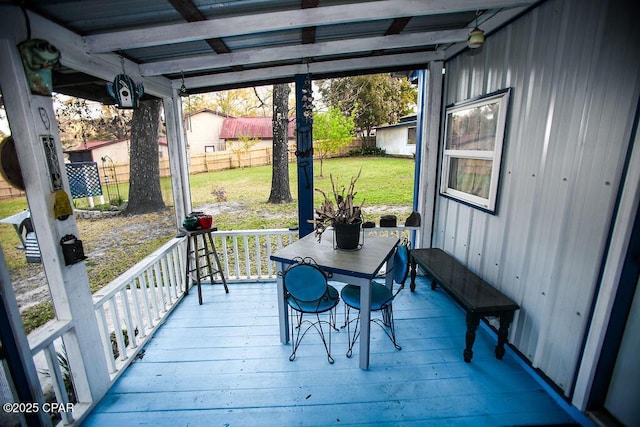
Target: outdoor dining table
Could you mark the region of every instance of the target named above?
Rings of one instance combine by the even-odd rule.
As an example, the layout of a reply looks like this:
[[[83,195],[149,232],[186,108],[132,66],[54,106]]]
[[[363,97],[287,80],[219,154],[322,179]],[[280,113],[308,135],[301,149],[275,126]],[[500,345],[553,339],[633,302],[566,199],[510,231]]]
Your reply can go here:
[[[324,271],[330,275],[330,280],[347,283],[360,286],[361,315],[360,328],[359,365],[361,369],[369,369],[370,321],[371,283],[387,262],[386,271],[390,270],[392,257],[400,239],[393,237],[365,236],[363,243],[359,249],[355,250],[334,249],[333,230],[325,230],[319,243],[316,236],[312,233],[285,247],[272,254],[270,259],[276,262],[278,272],[277,283],[280,340],[284,345],[289,342],[290,329],[283,279],[284,273],[289,265],[296,263],[297,258],[310,257]],[[386,286],[391,287],[393,278],[390,274],[386,276]]]

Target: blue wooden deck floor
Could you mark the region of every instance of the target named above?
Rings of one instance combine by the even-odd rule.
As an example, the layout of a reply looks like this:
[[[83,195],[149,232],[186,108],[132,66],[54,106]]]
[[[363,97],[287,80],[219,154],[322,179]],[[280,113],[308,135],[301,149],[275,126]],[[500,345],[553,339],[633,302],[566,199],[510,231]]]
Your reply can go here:
[[[403,290],[394,302],[398,340],[403,350],[396,350],[381,329],[372,324],[370,370],[359,370],[357,345],[352,358],[345,358],[347,347],[346,329],[332,334],[332,351],[336,364],[329,365],[317,333],[310,331],[301,345],[295,362],[288,359],[292,346],[279,343],[275,283],[234,284],[227,295],[220,285],[203,285],[204,305],[198,306],[196,292],[190,292],[146,346],[143,357],[130,366],[85,420],[82,426],[282,426],[305,425],[482,426],[581,424],[579,416],[548,393],[530,374],[509,350],[501,362],[494,357],[495,335],[482,327],[478,331],[472,363],[465,363],[462,357],[465,329],[465,314],[442,290],[432,291],[427,279],[419,278],[416,291]],[[343,320],[344,305],[338,305],[338,321]]]

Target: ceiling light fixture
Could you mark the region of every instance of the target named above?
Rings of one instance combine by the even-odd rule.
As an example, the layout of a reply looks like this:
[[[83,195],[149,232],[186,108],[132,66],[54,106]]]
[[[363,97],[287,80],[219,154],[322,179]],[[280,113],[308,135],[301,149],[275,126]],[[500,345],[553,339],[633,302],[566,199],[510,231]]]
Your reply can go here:
[[[478,24],[478,18],[479,14],[479,10],[476,14],[476,24],[469,34],[467,41],[468,47],[472,49],[480,48],[484,44],[485,38],[483,30],[479,29]]]

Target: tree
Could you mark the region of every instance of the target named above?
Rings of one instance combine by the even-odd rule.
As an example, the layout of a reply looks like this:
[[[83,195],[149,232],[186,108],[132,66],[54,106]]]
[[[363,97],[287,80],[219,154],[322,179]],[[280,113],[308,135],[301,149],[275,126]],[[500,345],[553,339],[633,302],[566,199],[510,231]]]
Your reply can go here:
[[[236,117],[266,117],[272,111],[272,88],[269,86],[261,86],[257,87],[245,88],[191,95],[183,99],[183,110],[185,114],[188,114],[205,109],[209,109],[217,112],[223,114]]]
[[[122,110],[110,105],[105,105],[79,98],[70,97],[63,95],[55,94],[54,99],[56,118],[59,126],[61,142],[64,148],[75,148],[88,141],[121,139],[129,137],[132,115],[131,110]]]
[[[268,203],[287,203],[293,200],[290,192],[288,158],[288,100],[290,89],[289,84],[277,84],[273,86],[273,165],[271,190]]]
[[[158,211],[165,208],[160,186],[158,135],[160,123],[161,102],[158,98],[145,101],[141,101],[139,107],[134,110],[131,129],[130,158],[130,180],[129,199],[125,214],[139,214]]]
[[[319,91],[325,104],[338,108],[346,114],[353,116],[356,127],[363,131],[366,138],[370,137],[372,129],[376,126],[398,122],[399,118],[414,111],[417,100],[417,89],[405,79],[395,78],[388,74],[370,75],[349,77],[318,81]]]
[[[242,156],[248,153],[251,148],[259,142],[259,139],[246,136],[240,135],[237,141],[231,143],[230,151],[235,155],[238,163],[238,167],[242,169]]]
[[[330,154],[336,154],[341,149],[348,146],[353,139],[355,126],[353,117],[345,114],[336,107],[329,107],[327,112],[318,113],[314,115],[314,148],[320,159],[320,177],[323,177],[323,160],[327,158]]]
[[[133,114],[131,110],[118,109],[113,105],[101,105],[101,115],[99,120],[94,120],[95,126],[97,126],[96,135],[101,139],[107,140],[114,139],[120,139],[127,138],[130,133]]]

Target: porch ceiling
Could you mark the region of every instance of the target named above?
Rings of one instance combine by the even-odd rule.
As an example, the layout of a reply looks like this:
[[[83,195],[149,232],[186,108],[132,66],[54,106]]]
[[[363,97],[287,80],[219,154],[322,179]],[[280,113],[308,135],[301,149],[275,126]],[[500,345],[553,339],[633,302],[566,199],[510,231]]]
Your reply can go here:
[[[320,78],[388,71],[404,71],[424,67],[431,60],[446,59],[465,49],[468,33],[477,23],[487,34],[495,30],[534,4],[536,0],[255,0],[27,0],[0,0],[0,4],[20,5],[82,37],[86,52],[91,55],[117,54],[137,64],[142,77],[163,77],[170,80],[174,88],[181,87],[183,75],[189,92],[194,93],[282,81],[291,81],[294,75],[309,72]],[[61,66],[54,74],[54,91],[110,103],[104,91],[104,81]]]

